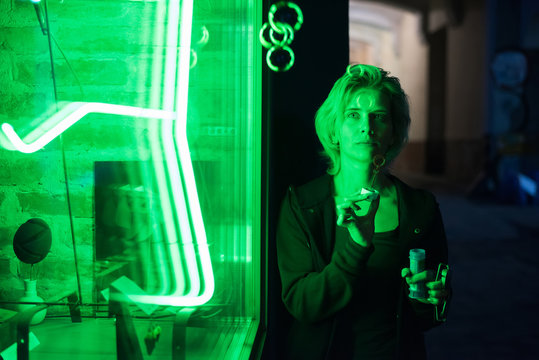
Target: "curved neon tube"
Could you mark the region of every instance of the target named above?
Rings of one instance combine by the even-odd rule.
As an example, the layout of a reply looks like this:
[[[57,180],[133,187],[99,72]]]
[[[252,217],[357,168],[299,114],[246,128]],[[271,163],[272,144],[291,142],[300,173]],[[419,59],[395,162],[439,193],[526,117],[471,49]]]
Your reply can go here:
[[[16,150],[25,153],[32,153],[38,151],[64,132],[85,116],[91,113],[99,113],[158,119],[174,119],[176,116],[173,112],[167,111],[128,106],[102,103],[73,102],[26,135],[24,140],[20,138],[9,123],[3,123],[1,128]],[[57,122],[58,114],[66,116]],[[55,124],[50,128],[51,122]],[[30,140],[30,144],[25,142]]]
[[[134,301],[161,305],[182,306],[195,306],[204,304],[212,298],[215,288],[213,272],[192,166],[186,135],[187,102],[189,75],[190,45],[193,5],[191,0],[182,2],[181,11],[181,23],[176,11],[169,11],[174,21],[170,22],[166,37],[172,41],[177,35],[177,30],[180,23],[180,55],[176,62],[175,51],[167,51],[167,61],[165,65],[165,74],[174,73],[177,77],[178,89],[175,90],[174,77],[165,77],[165,110],[158,110],[111,104],[74,102],[67,106],[22,139],[16,133],[11,125],[6,123],[2,125],[1,129],[16,149],[24,153],[31,153],[39,150],[89,113],[102,113],[159,119],[163,122],[161,128],[162,140],[168,172],[163,168],[155,170],[169,176],[168,183],[161,182],[160,193],[167,194],[170,188],[172,196],[161,197],[164,212],[167,235],[176,235],[168,238],[172,255],[172,264],[176,277],[175,289],[171,295],[127,295]],[[182,237],[190,282],[189,292],[185,295],[185,284],[178,284],[177,280],[183,278],[175,227],[173,220],[178,224]],[[203,279],[199,275],[196,261],[195,245],[198,249]],[[169,3],[172,10],[178,9],[179,0],[174,0]],[[171,111],[174,105],[178,112]],[[194,239],[190,224],[193,224]],[[174,208],[177,212],[174,219]],[[172,206],[166,206],[170,201]]]

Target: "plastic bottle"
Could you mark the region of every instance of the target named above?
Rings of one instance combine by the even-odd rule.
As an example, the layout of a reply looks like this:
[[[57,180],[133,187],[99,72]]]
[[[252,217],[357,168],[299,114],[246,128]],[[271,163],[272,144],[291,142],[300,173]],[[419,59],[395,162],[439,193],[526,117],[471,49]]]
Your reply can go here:
[[[409,252],[410,265],[410,269],[413,276],[414,275],[423,272],[425,269],[425,265],[426,253],[424,249],[411,249]],[[409,285],[409,297],[413,299],[420,299],[427,298],[427,289],[424,281]]]

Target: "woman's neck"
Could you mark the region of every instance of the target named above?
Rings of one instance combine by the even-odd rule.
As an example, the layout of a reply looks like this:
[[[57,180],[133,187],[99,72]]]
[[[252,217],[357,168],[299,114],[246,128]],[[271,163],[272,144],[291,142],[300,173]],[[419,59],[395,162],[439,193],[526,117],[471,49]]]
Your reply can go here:
[[[388,181],[386,175],[381,172],[376,173],[372,164],[366,163],[356,163],[354,164],[341,164],[341,169],[334,177],[335,189],[336,195],[344,196],[354,194],[358,192],[363,188],[373,188],[380,192],[387,187]]]

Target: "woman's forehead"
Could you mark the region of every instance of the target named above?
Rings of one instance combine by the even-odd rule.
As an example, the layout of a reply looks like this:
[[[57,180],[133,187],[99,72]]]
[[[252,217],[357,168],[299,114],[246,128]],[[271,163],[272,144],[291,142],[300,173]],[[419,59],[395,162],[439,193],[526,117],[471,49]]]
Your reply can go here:
[[[390,107],[390,102],[389,98],[386,94],[381,91],[377,89],[367,88],[361,88],[352,93],[349,99],[348,104],[346,104],[346,108],[354,108],[367,110],[380,109],[378,108],[389,109]]]

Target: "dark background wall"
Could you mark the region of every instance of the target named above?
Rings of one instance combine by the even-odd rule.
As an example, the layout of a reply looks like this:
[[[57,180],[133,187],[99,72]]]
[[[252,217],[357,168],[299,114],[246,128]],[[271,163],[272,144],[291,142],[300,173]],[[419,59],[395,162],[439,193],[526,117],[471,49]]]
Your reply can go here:
[[[265,357],[270,358],[278,358],[281,342],[289,319],[280,299],[280,286],[275,251],[275,232],[277,216],[280,205],[287,188],[291,184],[299,185],[324,173],[326,169],[326,164],[319,154],[321,147],[314,131],[314,114],[325,99],[336,79],[344,73],[348,64],[348,0],[335,0],[330,2],[319,0],[295,1],[303,11],[305,21],[302,27],[296,34],[291,47],[296,55],[296,62],[289,72],[269,74],[269,107],[265,110],[269,112],[270,145],[269,149],[270,159],[269,239],[268,250],[268,338],[265,348]]]
[[[438,96],[431,105],[431,114],[441,115],[428,119],[431,130],[424,144],[410,144],[397,161],[396,170],[407,172],[411,171],[437,189],[440,183],[460,191],[460,196],[467,196],[483,177],[492,155],[486,146],[486,139],[492,136],[498,120],[494,114],[498,105],[492,95],[494,87],[490,73],[490,62],[497,51],[509,48],[521,49],[528,57],[530,74],[524,88],[528,116],[526,126],[518,131],[522,141],[516,145],[517,152],[511,155],[513,171],[539,170],[537,145],[533,145],[539,130],[539,105],[535,100],[539,95],[539,27],[538,22],[539,2],[528,0],[425,1],[382,1],[387,4],[421,12],[426,17],[432,9],[443,4],[448,7],[448,21],[437,34],[429,34],[428,21],[424,25],[425,36],[431,47],[429,73],[432,78],[429,96],[438,91]],[[264,359],[279,358],[283,337],[290,320],[280,300],[280,287],[275,250],[275,226],[281,201],[289,184],[299,185],[323,173],[326,168],[325,162],[318,154],[321,149],[314,130],[314,114],[328,94],[334,81],[344,73],[348,60],[348,0],[328,1],[296,1],[304,11],[305,22],[292,45],[296,58],[296,64],[289,72],[268,74],[270,89],[267,95],[267,109],[270,132],[269,146],[270,162],[269,193],[268,294],[268,338],[264,353]],[[435,339],[434,344],[447,346],[440,334],[439,341]],[[495,194],[491,194],[492,200],[499,201]],[[414,185],[416,176],[408,179]]]

